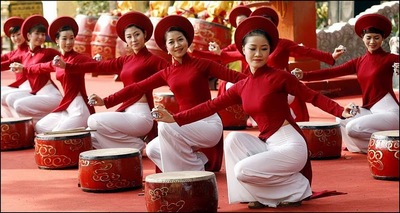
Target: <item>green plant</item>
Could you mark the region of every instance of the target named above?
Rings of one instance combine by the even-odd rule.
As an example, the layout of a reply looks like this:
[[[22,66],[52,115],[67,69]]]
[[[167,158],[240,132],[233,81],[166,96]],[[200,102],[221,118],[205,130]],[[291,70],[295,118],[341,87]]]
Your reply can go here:
[[[101,13],[109,12],[110,10],[110,8],[109,1],[76,1],[77,5],[78,5],[77,10],[77,14],[80,14],[92,16],[99,17]]]
[[[328,24],[328,2],[324,1],[319,1],[321,2],[316,2],[316,27],[317,29],[321,29],[325,28]]]

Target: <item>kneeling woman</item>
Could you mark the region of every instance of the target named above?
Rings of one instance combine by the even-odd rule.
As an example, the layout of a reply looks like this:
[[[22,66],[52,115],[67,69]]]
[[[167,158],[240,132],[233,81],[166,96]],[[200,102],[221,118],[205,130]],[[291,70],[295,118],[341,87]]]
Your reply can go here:
[[[244,55],[249,66],[250,76],[236,83],[224,94],[190,109],[173,115],[173,116],[162,108],[157,108],[161,117],[155,120],[171,123],[175,122],[183,127],[187,124],[208,116],[231,105],[242,104],[245,112],[257,122],[260,133],[258,137],[243,132],[232,132],[226,137],[224,147],[229,203],[250,202],[247,207],[254,208],[274,207],[288,205],[300,205],[302,200],[307,198],[312,194],[311,187],[311,166],[308,160],[308,150],[303,134],[291,115],[287,98],[288,94],[294,95],[302,100],[310,103],[335,116],[343,118],[351,117],[349,106],[345,109],[327,97],[307,87],[289,73],[267,66],[268,56],[274,51],[279,37],[277,29],[273,23],[264,17],[250,17],[242,22],[235,31],[235,42],[240,52]]]

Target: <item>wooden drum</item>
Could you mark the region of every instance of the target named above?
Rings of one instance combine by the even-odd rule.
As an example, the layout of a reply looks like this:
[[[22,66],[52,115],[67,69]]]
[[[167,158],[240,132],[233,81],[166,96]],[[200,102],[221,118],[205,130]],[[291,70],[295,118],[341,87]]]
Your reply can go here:
[[[218,204],[218,188],[217,188],[215,175],[213,172],[201,171],[182,171],[178,172],[170,172],[148,175],[145,180],[145,197],[146,207],[148,212],[217,212]]]
[[[342,146],[342,137],[339,123],[331,122],[296,122],[302,130],[307,142],[308,146],[309,153],[310,159],[329,159],[338,158],[341,156]]]
[[[107,148],[105,149],[100,149],[82,152],[79,157],[79,171],[78,173],[79,185],[83,191],[92,192],[104,192],[121,191],[138,188],[142,186],[143,173],[142,164],[142,157],[140,152],[138,149],[130,148]]]
[[[231,30],[227,27],[223,25],[216,23],[206,21],[201,19],[193,18],[187,18],[192,24],[194,28],[193,48],[197,50],[204,51],[208,51],[209,42],[216,42],[220,47],[222,49],[231,44]]]
[[[33,147],[34,143],[34,132],[33,121],[31,117],[24,117],[20,118],[1,118],[1,151],[10,150],[15,150]]]
[[[158,92],[160,93],[155,93],[153,94],[154,102],[155,106],[160,105],[161,105],[171,113],[175,113],[179,112],[179,106],[172,92]]]
[[[75,38],[74,49],[76,52],[87,55],[87,56],[91,57],[91,47],[92,33],[97,22],[98,18],[81,14],[77,14],[79,15],[76,15],[75,20],[77,23],[79,27],[78,33]]]
[[[38,134],[35,139],[35,160],[39,168],[44,169],[59,169],[73,167],[78,167],[79,157],[80,153],[86,151],[91,150],[92,148],[91,136],[89,132],[78,132],[76,133],[54,134]]]
[[[367,157],[370,169],[372,176],[376,179],[392,179],[399,180],[399,130],[391,130],[389,131],[382,131],[373,133],[369,141]]]

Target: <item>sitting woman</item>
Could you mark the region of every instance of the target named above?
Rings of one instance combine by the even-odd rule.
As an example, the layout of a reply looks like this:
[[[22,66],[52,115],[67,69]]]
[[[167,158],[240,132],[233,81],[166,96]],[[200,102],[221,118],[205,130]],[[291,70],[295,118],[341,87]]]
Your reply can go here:
[[[352,117],[350,105],[344,108],[322,94],[310,89],[289,73],[267,65],[268,57],[274,50],[278,42],[279,36],[276,26],[269,20],[263,17],[255,16],[247,19],[238,26],[235,33],[235,42],[240,52],[244,55],[249,66],[250,76],[236,83],[224,94],[214,99],[173,115],[160,106],[156,109],[161,117],[155,119],[160,123],[165,122],[184,128],[222,109],[234,104],[242,104],[245,111],[257,122],[260,133],[258,137],[244,132],[230,132],[225,140],[224,149],[229,203],[250,202],[247,207],[253,209],[258,208],[284,206],[297,206],[312,194],[311,187],[311,165],[308,159],[308,149],[303,133],[292,117],[287,99],[288,94],[294,95],[302,100],[310,103],[333,115],[342,118]]]

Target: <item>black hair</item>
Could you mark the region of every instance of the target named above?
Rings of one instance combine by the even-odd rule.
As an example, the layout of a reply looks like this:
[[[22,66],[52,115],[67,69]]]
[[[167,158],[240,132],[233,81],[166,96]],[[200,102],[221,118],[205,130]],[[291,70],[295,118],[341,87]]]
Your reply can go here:
[[[57,40],[59,37],[61,32],[66,31],[70,31],[74,32],[71,26],[66,26],[68,25],[64,26],[63,26],[56,32],[55,37]],[[74,33],[74,37],[76,36]]]
[[[124,30],[125,33],[125,30],[131,27],[135,27],[139,29],[144,33],[142,34],[145,34],[145,30],[138,26],[134,24],[130,24],[132,25],[128,25]]]
[[[242,40],[242,46],[246,46],[245,45],[247,41],[247,38],[251,36],[255,36],[260,35],[264,37],[269,41],[269,42],[271,46],[271,41],[272,41],[269,36],[266,32],[260,29],[256,29],[256,30],[251,31],[244,36]]]
[[[383,31],[379,29],[373,27],[369,27],[371,28],[365,29],[363,30],[362,33],[363,36],[368,33],[374,33],[379,34],[383,37],[385,36]]]
[[[165,35],[169,32],[173,31],[177,31],[182,33],[186,39],[187,41],[188,39],[188,37],[186,32],[182,29],[179,27],[173,26],[169,28],[166,32],[164,36],[165,41],[166,40]]]
[[[29,29],[29,33],[35,32],[46,33],[47,33],[47,30],[45,26],[41,24],[38,24],[34,26]]]
[[[14,27],[10,27],[8,31],[9,33],[9,35],[16,33],[19,31],[20,31],[21,27],[20,29],[20,26],[12,26]]]

